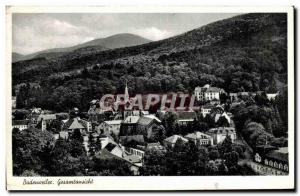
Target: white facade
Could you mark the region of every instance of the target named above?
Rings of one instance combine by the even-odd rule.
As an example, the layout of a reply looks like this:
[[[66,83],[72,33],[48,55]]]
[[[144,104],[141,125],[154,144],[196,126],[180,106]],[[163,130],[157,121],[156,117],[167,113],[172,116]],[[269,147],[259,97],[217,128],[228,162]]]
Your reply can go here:
[[[121,123],[123,121],[119,120],[113,120],[111,121],[105,121],[98,126],[98,131],[97,129],[98,133],[100,131],[104,131],[104,133],[109,134],[115,133],[113,134],[118,135],[119,135]]]
[[[192,133],[185,136],[185,138],[193,142],[197,145],[204,146],[208,145],[212,145],[213,143],[213,137],[211,136],[198,131],[199,132]]]
[[[267,98],[270,100],[275,100],[278,94],[278,93],[274,94],[266,94]]]
[[[27,129],[28,127],[28,125],[27,124],[24,124],[20,125],[14,125],[11,127],[16,128],[17,128],[21,131]]]
[[[204,118],[208,113],[209,115],[211,112],[211,108],[201,108],[201,111],[200,111]]]
[[[129,153],[133,155],[135,155],[141,158],[143,158],[145,153],[145,151],[139,149],[133,148],[129,148]]]
[[[207,134],[212,136],[213,137],[213,141],[214,145],[216,145],[223,142],[227,136],[227,135],[232,139],[230,140],[235,141],[236,139],[236,133],[235,128],[231,127],[219,127],[217,128],[213,128],[209,130]]]
[[[208,84],[202,87],[199,87],[199,86],[195,88],[194,93],[195,96],[198,101],[207,101],[216,100],[220,100],[220,94],[225,92],[223,91],[225,90],[216,87],[212,87]]]
[[[256,153],[254,157],[254,162],[250,162],[250,167],[257,173],[261,175],[288,175],[289,167],[288,169],[288,164],[285,163],[281,161],[277,161],[266,157],[265,158],[261,157],[259,153]]]

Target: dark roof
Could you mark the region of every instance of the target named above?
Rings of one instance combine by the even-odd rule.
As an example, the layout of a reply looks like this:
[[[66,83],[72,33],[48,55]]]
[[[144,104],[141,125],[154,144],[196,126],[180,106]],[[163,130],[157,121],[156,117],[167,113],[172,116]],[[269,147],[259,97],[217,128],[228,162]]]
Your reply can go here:
[[[256,146],[256,150],[262,152],[268,152],[272,150],[276,150],[277,148],[277,147],[269,145],[270,144],[265,144],[267,145],[262,145]]]
[[[144,140],[144,136],[142,135],[130,135],[126,136],[120,136],[120,139],[121,143],[126,141],[127,142],[133,141],[142,142],[143,144]]]
[[[278,160],[279,161],[288,162],[288,153],[285,153],[278,150],[273,150],[266,154],[266,157]]]
[[[105,147],[105,149],[107,149],[110,153],[116,146],[116,145],[112,143],[108,143]]]
[[[142,117],[139,118],[138,123],[140,125],[142,125],[146,126],[150,124],[154,119],[142,116]]]
[[[203,104],[202,109],[210,109],[214,108],[214,105],[210,104],[212,103],[208,103],[204,105]]]
[[[29,120],[13,120],[12,123],[13,127],[15,125],[27,125],[29,122]]]
[[[222,89],[215,87],[210,87],[208,88],[207,88],[205,92],[218,92],[222,91]]]
[[[178,116],[178,120],[185,119],[195,119],[197,117],[195,112],[193,111],[177,111]]]
[[[63,128],[66,129],[84,129],[85,127],[81,124],[77,118],[72,118],[74,119],[70,119],[65,123]]]
[[[95,157],[101,159],[116,159],[120,160],[125,161],[125,160],[115,155],[110,152],[105,148],[101,150],[97,153],[96,153]]]

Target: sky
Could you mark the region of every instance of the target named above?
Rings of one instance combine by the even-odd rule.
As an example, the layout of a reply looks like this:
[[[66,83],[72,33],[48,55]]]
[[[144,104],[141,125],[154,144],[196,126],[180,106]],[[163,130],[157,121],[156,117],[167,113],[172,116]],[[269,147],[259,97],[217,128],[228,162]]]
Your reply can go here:
[[[73,46],[88,41],[95,39],[102,38],[121,33],[132,33],[154,41],[163,39],[177,35],[215,21],[238,15],[237,13],[150,13],[90,13],[63,13],[59,14],[55,13],[45,13],[41,14],[33,13],[20,13],[13,14],[12,27],[12,42],[13,52],[24,54],[28,54],[51,48],[57,48]]]

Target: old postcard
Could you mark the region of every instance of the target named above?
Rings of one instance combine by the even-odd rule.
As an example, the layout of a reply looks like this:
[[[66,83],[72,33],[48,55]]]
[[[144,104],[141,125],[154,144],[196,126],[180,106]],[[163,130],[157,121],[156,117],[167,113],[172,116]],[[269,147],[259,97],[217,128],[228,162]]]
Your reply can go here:
[[[7,35],[6,65],[7,85],[7,127],[6,133],[7,141],[7,190],[226,190],[295,189],[294,120],[294,7],[91,7],[11,7],[6,9]]]

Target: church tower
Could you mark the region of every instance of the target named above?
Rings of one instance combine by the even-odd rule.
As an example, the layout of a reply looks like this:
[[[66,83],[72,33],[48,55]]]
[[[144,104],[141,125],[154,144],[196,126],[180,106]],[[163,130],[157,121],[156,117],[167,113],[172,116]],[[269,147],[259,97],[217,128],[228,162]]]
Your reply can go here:
[[[126,84],[125,89],[124,100],[126,104],[129,100],[129,96],[127,84],[127,80],[126,79]]]
[[[129,98],[128,88],[127,85],[127,80],[126,83],[125,90],[124,99],[125,107],[123,115],[124,121],[129,115],[130,117],[133,113],[132,108],[130,108],[130,103],[131,105]]]

